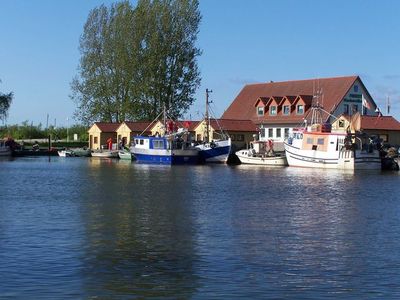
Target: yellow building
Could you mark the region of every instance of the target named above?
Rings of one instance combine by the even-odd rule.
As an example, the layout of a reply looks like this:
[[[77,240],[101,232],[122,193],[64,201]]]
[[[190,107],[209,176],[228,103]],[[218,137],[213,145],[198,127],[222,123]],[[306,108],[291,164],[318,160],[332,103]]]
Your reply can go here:
[[[339,132],[349,132],[353,133],[358,132],[363,132],[371,136],[375,136],[381,139],[383,143],[387,143],[391,145],[400,145],[400,123],[394,117],[390,116],[376,116],[362,115],[359,113],[350,116],[346,114],[339,116],[339,118],[332,123],[332,131]]]
[[[96,122],[95,122],[90,128],[88,131],[89,137],[89,148],[93,150],[107,148],[106,144],[108,139],[111,138],[113,142],[113,144],[117,144],[117,135],[116,130],[120,125],[121,123]]]
[[[152,126],[151,122],[123,122],[116,130],[117,135],[117,139],[118,145],[121,141],[124,146],[129,146],[134,136],[139,135],[151,135],[151,130],[150,126]]]

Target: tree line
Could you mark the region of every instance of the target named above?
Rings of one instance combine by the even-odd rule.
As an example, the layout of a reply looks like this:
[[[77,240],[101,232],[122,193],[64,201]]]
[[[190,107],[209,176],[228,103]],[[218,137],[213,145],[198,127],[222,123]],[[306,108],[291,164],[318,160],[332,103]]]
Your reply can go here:
[[[34,139],[42,139],[47,138],[50,136],[52,140],[66,140],[68,135],[69,141],[73,140],[73,134],[78,134],[78,140],[86,142],[88,141],[88,128],[83,125],[75,125],[68,127],[58,127],[50,126],[47,128],[43,128],[41,124],[35,125],[31,122],[27,121],[23,121],[20,125],[14,125],[0,126],[0,134],[1,138],[5,138],[10,137],[15,140]]]
[[[116,2],[109,7],[102,5],[91,10],[84,26],[79,48],[81,56],[77,74],[71,82],[71,98],[77,105],[75,117],[86,125],[97,121],[120,122],[128,120],[134,121],[154,119],[165,108],[170,116],[179,118],[186,112],[194,101],[194,94],[200,83],[200,72],[196,61],[202,51],[195,46],[201,18],[198,0],[139,0],[134,7],[128,1]]]

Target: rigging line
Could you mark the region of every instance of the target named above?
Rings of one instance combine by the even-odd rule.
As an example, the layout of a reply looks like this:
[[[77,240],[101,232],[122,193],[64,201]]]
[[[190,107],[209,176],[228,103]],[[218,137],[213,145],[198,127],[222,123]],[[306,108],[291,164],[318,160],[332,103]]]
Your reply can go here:
[[[158,121],[159,118],[163,112],[162,110],[153,121],[142,131],[140,135],[143,135],[150,126],[154,123],[156,122],[154,121]]]

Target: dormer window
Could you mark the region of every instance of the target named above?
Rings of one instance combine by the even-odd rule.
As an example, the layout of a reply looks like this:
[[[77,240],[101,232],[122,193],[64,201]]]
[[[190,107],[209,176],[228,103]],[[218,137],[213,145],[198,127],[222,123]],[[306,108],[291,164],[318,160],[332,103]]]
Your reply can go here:
[[[275,106],[270,106],[270,110],[269,111],[270,115],[276,115],[277,113],[277,107]]]
[[[263,116],[264,114],[264,108],[262,105],[261,107],[257,107],[257,115],[259,116]]]
[[[297,105],[296,108],[296,114],[300,115],[304,114],[304,105]]]
[[[288,105],[284,105],[283,108],[283,115],[289,115],[290,113],[290,106]]]

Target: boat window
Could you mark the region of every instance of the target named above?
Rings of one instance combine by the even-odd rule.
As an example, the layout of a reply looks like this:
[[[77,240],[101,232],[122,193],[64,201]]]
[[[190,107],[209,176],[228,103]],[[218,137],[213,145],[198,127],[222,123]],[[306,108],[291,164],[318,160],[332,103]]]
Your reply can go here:
[[[162,140],[153,140],[153,148],[156,149],[164,149],[164,141]]]
[[[307,144],[313,144],[313,138],[312,137],[308,137],[307,140]]]
[[[318,138],[317,143],[319,145],[324,145],[324,138]]]
[[[139,140],[140,145],[143,145],[144,144],[144,140],[142,139]]]

